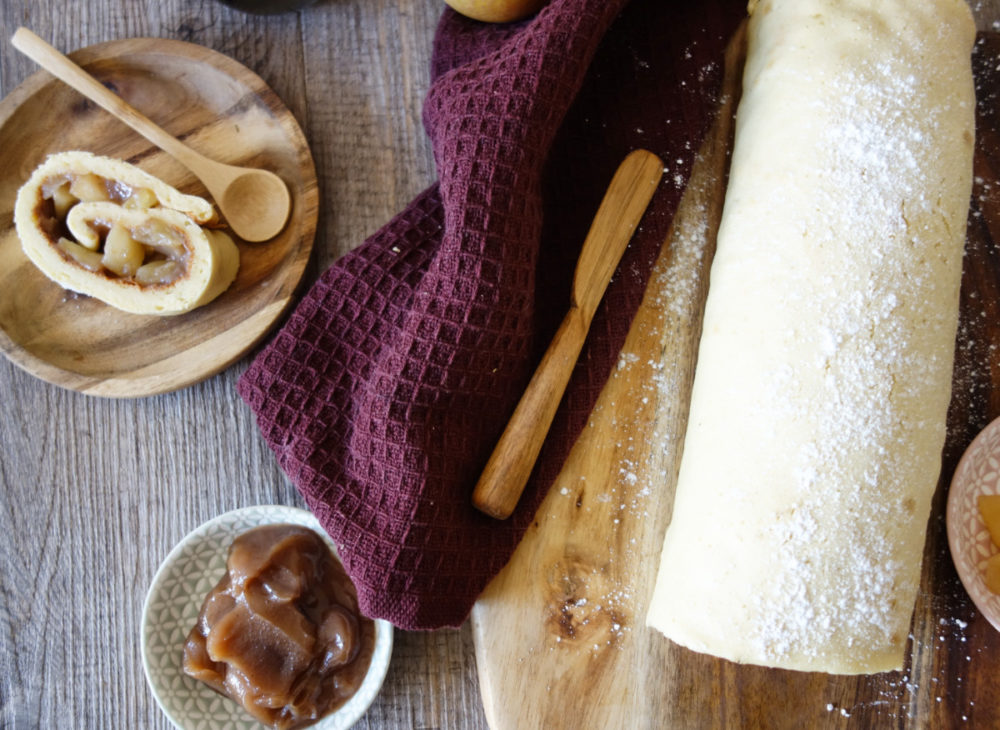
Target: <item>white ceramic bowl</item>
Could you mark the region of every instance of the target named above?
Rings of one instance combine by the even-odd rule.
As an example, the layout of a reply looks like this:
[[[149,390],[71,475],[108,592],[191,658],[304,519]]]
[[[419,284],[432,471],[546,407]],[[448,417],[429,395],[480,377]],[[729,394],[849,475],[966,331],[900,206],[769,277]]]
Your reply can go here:
[[[951,482],[947,505],[946,520],[949,546],[959,577],[977,608],[996,629],[1000,630],[1000,595],[994,594],[985,586],[984,573],[986,561],[1000,550],[993,544],[978,509],[977,500],[980,494],[1000,494],[1000,417],[990,423],[973,441],[962,456]]]
[[[258,729],[262,726],[248,715],[236,702],[221,696],[204,684],[188,677],[182,670],[183,647],[187,635],[196,620],[205,596],[225,573],[227,552],[234,538],[241,533],[263,524],[288,523],[309,527],[325,538],[336,555],[335,547],[312,513],[305,510],[282,506],[256,506],[228,512],[200,526],[185,537],[169,554],[155,576],[146,598],[142,620],[142,659],[147,680],[160,707],[173,724],[182,730]],[[389,622],[377,619],[374,651],[369,669],[359,690],[340,708],[312,726],[318,730],[344,730],[352,726],[367,710],[381,688],[392,652],[393,628]]]

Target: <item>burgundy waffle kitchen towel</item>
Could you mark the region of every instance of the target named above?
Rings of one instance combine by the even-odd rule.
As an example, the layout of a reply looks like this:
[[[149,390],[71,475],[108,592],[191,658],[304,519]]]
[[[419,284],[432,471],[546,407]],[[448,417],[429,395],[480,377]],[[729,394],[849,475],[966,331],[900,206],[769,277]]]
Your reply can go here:
[[[436,33],[431,85],[424,109],[424,123],[433,145],[439,180],[371,238],[324,273],[237,385],[279,462],[338,546],[365,612],[411,630],[461,625],[479,593],[508,560],[586,420],[618,354],[679,200],[693,157],[715,113],[724,46],[744,14],[745,0],[555,0],[534,19],[504,26],[479,24],[446,10]],[[664,160],[667,173],[609,288],[531,480],[514,516],[500,523],[473,510],[470,499],[476,479],[567,306],[574,263],[594,213],[618,163],[637,146],[652,150]]]

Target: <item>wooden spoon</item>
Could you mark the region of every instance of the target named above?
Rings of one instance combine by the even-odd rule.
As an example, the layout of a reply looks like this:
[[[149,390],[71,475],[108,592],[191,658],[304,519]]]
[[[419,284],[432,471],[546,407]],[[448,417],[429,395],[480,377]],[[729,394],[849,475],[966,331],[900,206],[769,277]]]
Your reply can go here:
[[[12,36],[12,45],[58,78],[127,124],[140,134],[183,164],[200,179],[212,196],[233,232],[244,241],[254,242],[268,240],[280,232],[289,218],[291,199],[287,186],[276,174],[264,170],[227,165],[210,159],[193,150],[166,132],[105,87],[85,71],[29,30],[21,27]]]
[[[617,170],[604,197],[584,242],[574,275],[570,307],[526,389],[490,458],[474,490],[473,503],[480,511],[499,519],[505,519],[512,513],[528,480],[579,355],[597,307],[627,245],[663,174],[663,163],[653,154],[644,150],[636,150],[629,154]]]

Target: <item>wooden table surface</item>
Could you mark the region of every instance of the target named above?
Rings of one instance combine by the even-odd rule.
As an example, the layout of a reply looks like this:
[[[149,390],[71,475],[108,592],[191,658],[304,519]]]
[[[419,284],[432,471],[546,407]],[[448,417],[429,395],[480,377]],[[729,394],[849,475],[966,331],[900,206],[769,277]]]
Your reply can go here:
[[[235,383],[250,361],[248,356],[218,376],[181,391],[145,399],[101,399],[66,391],[36,379],[0,357],[0,728],[169,728],[145,682],[140,655],[141,607],[149,584],[162,559],[186,533],[212,517],[244,505],[303,503],[259,435],[250,411],[236,395]],[[319,227],[304,284],[380,227],[435,179],[434,164],[419,115],[429,81],[429,60],[434,31],[444,6],[441,0],[323,0],[305,11],[272,16],[246,15],[210,0],[80,0],[1,0],[0,5],[0,92],[4,97],[38,68],[8,43],[16,27],[26,25],[63,52],[122,37],[162,37],[196,42],[232,57],[260,75],[296,116],[313,150],[321,196]],[[469,627],[459,631],[398,634],[385,687],[359,728],[485,728]]]
[[[162,559],[187,532],[216,515],[243,506],[272,503],[300,505],[301,500],[260,437],[249,410],[235,394],[235,383],[250,361],[246,357],[216,377],[178,392],[144,399],[113,400],[80,395],[39,381],[4,360],[0,366],[0,728],[168,728],[145,683],[140,656],[141,609],[147,588]],[[435,178],[434,165],[420,119],[434,29],[444,4],[439,0],[321,0],[308,10],[275,16],[244,15],[210,0],[79,0],[0,0],[0,95],[6,95],[37,68],[8,44],[11,33],[23,24],[63,51],[115,39],[144,36],[183,39],[220,51],[256,71],[294,113],[309,140],[319,177],[321,208],[315,247],[304,284],[377,229]],[[358,728],[486,728],[477,680],[472,635],[468,625],[461,630],[426,633],[398,632],[389,676],[379,697]],[[973,3],[981,29],[1000,18],[1000,0]]]

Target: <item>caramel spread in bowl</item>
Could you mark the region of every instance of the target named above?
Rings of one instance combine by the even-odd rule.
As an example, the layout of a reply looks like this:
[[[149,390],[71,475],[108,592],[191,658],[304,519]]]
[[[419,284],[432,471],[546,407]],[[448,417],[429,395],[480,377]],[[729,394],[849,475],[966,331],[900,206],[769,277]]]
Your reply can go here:
[[[360,688],[371,661],[375,638],[375,623],[359,614],[354,586],[324,541],[313,530],[288,523],[260,526],[237,536],[229,550],[226,574],[208,594],[184,647],[184,672],[240,703],[253,717],[277,729],[305,727],[340,707]]]

